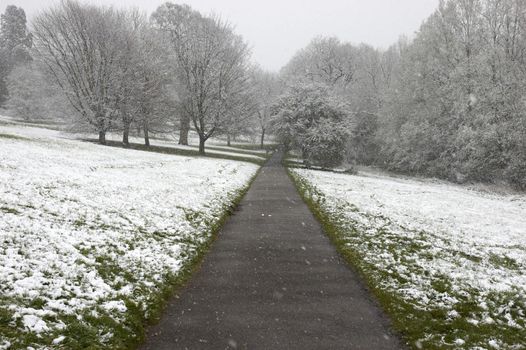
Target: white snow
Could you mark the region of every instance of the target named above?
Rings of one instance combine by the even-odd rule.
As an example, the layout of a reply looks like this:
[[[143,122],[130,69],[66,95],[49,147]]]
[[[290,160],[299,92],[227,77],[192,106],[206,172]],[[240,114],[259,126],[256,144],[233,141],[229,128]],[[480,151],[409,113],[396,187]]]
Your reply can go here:
[[[40,318],[34,315],[24,315],[22,319],[23,320],[23,324],[25,328],[32,332],[39,333],[49,330],[49,329],[44,321]]]
[[[31,127],[0,125],[0,309],[7,309],[23,326],[21,332],[52,332],[58,340],[64,326],[60,318],[66,315],[80,315],[87,310],[93,310],[94,314],[106,314],[118,320],[126,316],[125,299],[143,307],[171,275],[177,274],[202,244],[211,238],[210,226],[222,216],[226,208],[255,173],[258,167],[250,163],[216,159],[184,157],[106,147],[72,140],[56,131]],[[17,340],[0,336],[0,346],[17,345]],[[5,134],[22,136],[28,139],[9,138]]]
[[[60,336],[56,338],[52,341],[53,346],[54,345],[57,345],[64,341],[65,337],[66,336]]]
[[[386,278],[381,281],[383,288],[399,295],[425,309],[441,308],[445,310],[449,321],[460,317],[456,309],[460,301],[470,297],[478,305],[481,311],[474,311],[467,322],[474,325],[491,322],[495,322],[495,327],[511,327],[525,335],[526,304],[526,194],[503,195],[480,192],[457,185],[421,180],[396,178],[378,175],[364,174],[356,176],[302,169],[292,169],[294,173],[315,188],[311,194],[339,225],[356,229],[360,233],[355,235],[349,234],[347,245],[358,251],[366,262],[378,270],[398,278]],[[442,293],[432,287],[437,278],[451,284],[450,290]],[[488,339],[482,348],[496,345]]]

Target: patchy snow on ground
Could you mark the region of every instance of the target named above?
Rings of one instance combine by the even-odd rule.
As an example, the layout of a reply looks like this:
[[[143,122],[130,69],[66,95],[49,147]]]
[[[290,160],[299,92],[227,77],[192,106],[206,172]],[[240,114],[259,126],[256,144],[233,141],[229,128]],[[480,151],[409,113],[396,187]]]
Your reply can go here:
[[[375,280],[378,288],[411,303],[416,310],[432,313],[431,321],[441,325],[427,328],[443,331],[425,333],[417,345],[443,348],[477,348],[526,349],[526,196],[521,194],[501,195],[474,191],[457,185],[376,175],[355,176],[294,168],[292,173],[305,184],[311,197],[341,230],[342,237],[348,247],[359,254],[369,272],[376,274]]]
[[[149,305],[159,296],[169,279],[177,275],[211,236],[211,227],[216,224],[259,167],[250,163],[225,160],[174,156],[106,147],[58,137],[58,132],[37,128],[0,125],[0,348],[19,348],[23,346],[72,348],[71,338],[95,336],[99,345],[110,342],[117,326],[126,333],[131,313],[149,314]]]

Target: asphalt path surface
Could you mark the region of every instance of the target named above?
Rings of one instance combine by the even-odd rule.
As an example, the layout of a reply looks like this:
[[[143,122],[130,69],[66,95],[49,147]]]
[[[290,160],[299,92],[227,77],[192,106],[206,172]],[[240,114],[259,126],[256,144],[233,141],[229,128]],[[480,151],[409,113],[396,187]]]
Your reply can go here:
[[[185,288],[168,305],[160,322],[149,329],[145,343],[140,347],[144,350],[190,349],[404,349],[402,341],[391,329],[389,321],[355,272],[343,261],[298,193],[281,163],[282,154],[278,152],[266,163],[234,214],[227,221],[199,269]]]

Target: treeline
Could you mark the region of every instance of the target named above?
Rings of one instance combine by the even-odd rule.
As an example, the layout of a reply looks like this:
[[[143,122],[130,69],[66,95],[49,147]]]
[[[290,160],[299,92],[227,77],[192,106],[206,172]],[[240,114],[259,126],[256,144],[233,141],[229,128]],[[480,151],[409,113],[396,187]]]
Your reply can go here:
[[[185,5],[167,3],[159,7],[150,18],[136,11],[123,11],[114,8],[82,4],[74,0],[64,0],[56,6],[44,11],[34,19],[31,33],[27,30],[24,10],[10,5],[0,21],[0,103],[18,115],[31,118],[38,115],[60,116],[74,125],[77,131],[96,132],[102,144],[108,132],[122,131],[124,145],[129,144],[129,132],[142,133],[148,146],[150,133],[177,133],[180,144],[187,144],[190,128],[198,134],[201,153],[210,137],[220,135],[230,138],[243,134],[259,135],[262,147],[266,136],[271,133],[287,147],[300,150],[306,163],[330,167],[343,163],[373,165],[398,172],[439,177],[459,182],[472,181],[496,182],[503,181],[526,190],[526,2],[519,0],[444,0],[411,40],[403,38],[389,49],[381,51],[367,45],[353,45],[334,38],[317,38],[294,56],[278,75],[264,71],[249,63],[250,53],[245,40],[235,33],[232,26],[218,17],[204,15]]]
[[[402,39],[386,51],[376,50],[366,45],[355,46],[330,38],[318,38],[295,56],[281,73],[296,85],[320,84],[331,91],[332,98],[345,101],[348,119],[338,127],[347,129],[344,155],[348,162],[375,165],[399,172],[439,177],[459,182],[470,181],[498,182],[504,181],[526,190],[526,2],[519,0],[450,0],[440,2],[438,9],[426,20],[412,40]]]
[[[32,22],[31,33],[27,30],[24,10],[10,5],[3,16],[0,34],[2,52],[10,53],[9,57],[24,53],[24,60],[13,58],[2,60],[9,63],[9,70],[3,70],[0,92],[5,106],[18,116],[33,119],[39,115],[61,116],[72,125],[76,131],[97,133],[99,142],[105,144],[107,132],[122,132],[124,145],[128,145],[130,132],[140,132],[148,146],[150,133],[179,133],[179,144],[188,144],[188,135],[191,128],[197,132],[201,154],[205,152],[205,142],[213,135],[226,135],[228,139],[240,134],[261,132],[262,146],[269,116],[269,96],[275,95],[276,77],[249,63],[250,54],[247,43],[234,32],[232,25],[216,16],[206,16],[185,5],[163,4],[149,18],[136,10],[124,10],[82,3],[74,0],[64,0],[54,7],[42,11]]]

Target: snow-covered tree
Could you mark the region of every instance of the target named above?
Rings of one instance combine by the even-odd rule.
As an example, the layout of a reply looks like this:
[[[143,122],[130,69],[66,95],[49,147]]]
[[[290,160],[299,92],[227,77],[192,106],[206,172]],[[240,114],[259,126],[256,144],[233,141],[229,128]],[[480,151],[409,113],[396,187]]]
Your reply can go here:
[[[304,80],[315,83],[321,83],[335,89],[345,89],[353,82],[355,71],[355,48],[349,44],[343,44],[337,38],[331,37],[317,37],[308,46],[298,52],[282,70],[281,74],[285,77]]]
[[[314,164],[326,167],[332,167],[338,165],[343,161],[344,153],[344,144],[350,129],[347,123],[349,119],[347,105],[331,94],[326,85],[313,83],[307,84],[299,83],[289,87],[287,91],[281,96],[273,107],[274,115],[272,119],[272,129],[274,133],[287,149],[295,149],[300,150],[305,164]]]
[[[399,62],[396,67],[382,107],[378,137],[381,146],[379,154],[383,164],[391,169],[406,172],[417,172],[462,181],[468,180],[493,181],[504,179],[519,187],[526,188],[526,165],[524,137],[526,130],[524,123],[525,83],[526,21],[524,17],[526,2],[513,0],[450,0],[441,2],[436,12],[427,19],[412,42],[399,51]]]
[[[33,21],[35,46],[39,57],[46,65],[67,97],[72,106],[82,118],[81,121],[89,126],[99,134],[99,143],[104,144],[107,131],[116,125],[119,114],[118,106],[119,64],[125,42],[125,16],[112,8],[100,7],[80,3],[73,0],[65,0],[55,7],[42,12]]]

